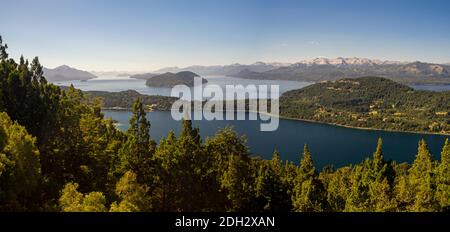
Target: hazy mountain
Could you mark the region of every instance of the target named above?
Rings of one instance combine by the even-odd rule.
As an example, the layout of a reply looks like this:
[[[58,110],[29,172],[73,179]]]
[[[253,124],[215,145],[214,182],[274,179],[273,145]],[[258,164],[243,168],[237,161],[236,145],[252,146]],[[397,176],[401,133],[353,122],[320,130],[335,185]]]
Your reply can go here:
[[[360,58],[356,57],[346,58],[340,57],[333,59],[323,57],[319,57],[311,60],[308,60],[300,61],[299,64],[314,65],[333,65],[337,66],[360,65],[372,66],[376,65],[397,64],[402,64],[402,62],[394,61],[384,61],[377,59]]]
[[[161,75],[157,73],[142,73],[144,74],[139,74],[131,75],[130,78],[139,79],[141,79],[146,80],[158,75]]]
[[[92,79],[98,77],[89,72],[80,70],[70,67],[66,65],[62,65],[53,69],[49,69],[44,67],[43,70],[45,78],[50,81],[55,81],[76,80],[87,80]]]
[[[218,65],[212,66],[204,66],[198,65],[186,67],[185,68],[173,67],[164,68],[154,71],[156,73],[174,72],[189,71],[194,72],[200,75],[232,75],[240,72],[244,70],[250,70],[256,72],[263,72],[267,71],[281,67],[290,65],[291,64],[279,63],[271,63],[258,62],[248,65],[244,65],[236,63],[237,64],[226,65],[222,66]]]
[[[245,69],[231,76],[252,79],[292,80],[305,81],[311,81],[334,80],[345,78],[352,78],[364,76],[377,76],[384,77],[404,83],[450,83],[450,67],[446,65],[419,62],[407,63],[402,62],[374,60],[363,58],[338,58],[334,59],[322,58],[318,58],[308,61],[304,61],[287,66],[261,72]]]

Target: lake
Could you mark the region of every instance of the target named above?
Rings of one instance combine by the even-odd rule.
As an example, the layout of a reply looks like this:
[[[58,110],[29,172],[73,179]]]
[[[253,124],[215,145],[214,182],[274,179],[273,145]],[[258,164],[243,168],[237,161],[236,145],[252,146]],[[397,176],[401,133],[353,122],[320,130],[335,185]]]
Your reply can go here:
[[[436,85],[438,84],[414,84],[409,86],[411,87],[418,90],[422,90],[437,91],[449,91],[450,89],[450,84]]]
[[[104,91],[117,92],[132,89],[142,94],[153,95],[170,96],[172,88],[156,87],[150,87],[145,85],[145,80],[134,79],[127,77],[104,76],[86,81],[63,81],[55,82],[56,85],[69,86],[73,83],[74,87],[85,91]],[[249,85],[279,85],[279,91],[280,95],[285,92],[290,90],[299,89],[312,84],[312,82],[285,81],[269,80],[255,80],[224,76],[203,76],[203,78],[207,79],[208,83],[204,84],[204,90],[211,87],[213,85],[217,85],[224,89],[226,85],[242,85],[245,87]],[[271,97],[270,93],[268,97]]]
[[[298,163],[304,144],[308,144],[311,151],[317,167],[322,168],[328,164],[332,164],[336,167],[347,165],[351,163],[359,163],[367,157],[371,156],[376,147],[377,140],[380,136],[383,140],[383,147],[385,158],[395,160],[399,163],[404,161],[413,162],[416,153],[418,141],[422,138],[426,140],[434,156],[439,159],[441,149],[446,138],[450,136],[394,132],[374,131],[353,129],[329,125],[284,119],[280,119],[278,130],[270,132],[259,132],[260,121],[245,120],[241,121],[193,121],[193,125],[199,128],[203,138],[214,135],[218,129],[231,125],[238,133],[247,137],[247,144],[253,154],[269,160],[274,150],[278,150],[282,159]],[[172,120],[170,112],[155,111],[146,114],[151,123],[151,135],[157,142],[172,129],[178,135],[181,129],[181,122]],[[127,111],[116,111],[104,110],[105,117],[110,117],[118,121],[118,127],[122,130],[126,130],[131,112]],[[243,113],[248,119],[248,115],[253,113]]]
[[[253,154],[269,159],[275,149],[280,151],[282,159],[298,163],[304,142],[308,144],[313,154],[316,164],[320,168],[328,164],[332,164],[336,167],[360,162],[367,157],[372,155],[379,137],[383,138],[383,142],[386,159],[392,159],[398,162],[412,162],[416,153],[418,141],[422,138],[426,139],[432,152],[437,159],[440,154],[440,150],[447,136],[437,135],[427,135],[408,133],[373,131],[352,129],[316,123],[281,119],[278,130],[271,132],[259,132],[260,121],[193,121],[194,126],[199,127],[203,138],[214,135],[218,129],[232,125],[239,134],[246,135],[248,140],[247,144]],[[163,88],[149,87],[145,85],[145,80],[132,79],[128,77],[103,76],[86,82],[76,81],[69,81],[57,82],[58,85],[68,85],[72,84],[77,88],[86,91],[95,90],[116,92],[131,89],[135,90],[142,94],[170,96],[171,88]],[[280,88],[280,94],[290,90],[303,88],[313,83],[310,82],[283,81],[271,80],[254,80],[223,76],[205,76],[208,82],[204,88],[208,88],[208,85],[218,85],[222,87],[226,85],[269,85],[278,84]],[[148,113],[148,117],[151,122],[151,136],[158,141],[172,129],[178,134],[182,122],[174,121],[169,112],[161,112],[157,111]],[[127,130],[130,112],[124,111],[104,111],[106,117],[111,117],[119,122],[118,127],[123,130]],[[450,85],[412,85],[415,89],[438,91],[450,90]]]
[[[55,82],[56,85],[68,86],[72,84],[77,88],[86,91],[104,91],[117,92],[132,89],[142,94],[153,95],[170,96],[172,88],[150,87],[145,85],[145,80],[134,79],[128,77],[106,76],[100,76],[100,77],[86,81],[80,81],[76,80],[70,81],[63,81]],[[258,85],[279,85],[279,91],[280,95],[285,92],[290,90],[299,89],[312,84],[312,82],[284,81],[278,80],[257,80],[223,76],[202,76],[209,81],[203,88],[207,88],[211,85],[218,85],[224,89],[226,85],[241,85],[246,86],[251,84]],[[450,85],[433,85],[435,84],[425,85],[409,85],[413,88],[420,90],[443,91],[450,91]]]

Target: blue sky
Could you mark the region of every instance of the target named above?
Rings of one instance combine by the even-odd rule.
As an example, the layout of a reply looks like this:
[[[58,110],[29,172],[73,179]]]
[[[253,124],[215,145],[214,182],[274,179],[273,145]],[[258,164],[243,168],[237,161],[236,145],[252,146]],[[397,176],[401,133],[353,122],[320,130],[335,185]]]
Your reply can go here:
[[[44,66],[53,67],[64,64],[87,70],[115,70],[146,71],[168,66],[209,65],[220,64],[264,62],[294,62],[321,56],[332,57],[363,57],[405,61],[450,62],[450,1],[431,1],[397,0],[381,1],[347,0],[311,1],[227,0],[217,1],[198,0],[130,1],[108,0],[39,1],[1,0],[0,34],[9,46],[9,52],[14,58],[22,54],[26,57],[39,56]]]

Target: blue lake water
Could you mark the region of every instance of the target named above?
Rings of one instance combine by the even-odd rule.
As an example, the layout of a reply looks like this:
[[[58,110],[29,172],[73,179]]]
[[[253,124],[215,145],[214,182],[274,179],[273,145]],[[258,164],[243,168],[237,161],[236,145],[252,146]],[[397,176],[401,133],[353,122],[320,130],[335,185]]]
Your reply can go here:
[[[419,85],[410,85],[412,88],[420,90],[438,91],[450,91],[450,84],[441,85],[429,84],[421,84]]]
[[[204,139],[215,134],[221,127],[232,126],[238,133],[247,137],[247,144],[253,154],[263,158],[270,159],[274,150],[278,150],[282,159],[298,163],[303,144],[307,143],[312,153],[317,167],[321,168],[328,164],[332,164],[336,167],[359,162],[372,155],[379,137],[383,138],[383,147],[386,159],[395,160],[399,163],[404,161],[413,162],[416,153],[418,141],[422,138],[426,140],[434,156],[439,159],[441,149],[445,139],[450,136],[378,131],[361,130],[293,120],[280,119],[278,131],[264,132],[259,131],[261,121],[244,120],[240,121],[193,121],[193,125],[199,128]],[[181,122],[172,119],[170,112],[149,112],[147,116],[151,123],[151,135],[157,142],[171,130],[178,134],[181,128]],[[118,121],[118,127],[123,130],[128,129],[128,122],[132,112],[124,111],[109,111],[104,111],[106,117],[110,117]],[[238,113],[247,115],[254,113]]]
[[[145,85],[145,80],[134,79],[125,77],[125,78],[110,77],[106,76],[106,77],[97,78],[86,81],[64,81],[56,82],[57,85],[61,85],[68,86],[72,84],[77,88],[86,91],[93,91],[91,90],[117,92],[132,89],[142,94],[151,95],[171,96],[172,88],[156,87],[150,87]],[[241,85],[245,87],[249,85],[256,85],[257,88],[260,85],[279,85],[279,95],[289,90],[300,89],[313,83],[311,82],[285,81],[267,80],[254,80],[223,76],[205,76],[203,77],[209,81],[204,86],[204,91],[209,88],[211,89],[215,86],[218,86],[225,90],[226,85]],[[269,90],[268,97],[273,97]],[[244,93],[244,90],[240,91]]]

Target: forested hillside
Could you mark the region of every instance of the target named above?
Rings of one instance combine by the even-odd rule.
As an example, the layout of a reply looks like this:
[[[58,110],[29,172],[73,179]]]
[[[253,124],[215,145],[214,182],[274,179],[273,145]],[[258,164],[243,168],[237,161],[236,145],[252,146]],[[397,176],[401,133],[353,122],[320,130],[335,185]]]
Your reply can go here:
[[[134,90],[128,90],[126,91],[117,92],[95,91],[89,91],[85,92],[86,96],[91,99],[100,98],[102,101],[102,107],[109,109],[131,109],[133,104],[135,100],[139,98],[147,109],[167,111],[170,110],[172,105],[178,98],[172,97],[153,95],[145,95],[141,94]]]
[[[280,99],[280,111],[282,116],[357,127],[405,131],[433,132],[450,134],[450,91],[441,92],[419,91],[387,79],[376,77],[363,77],[360,78],[321,82],[298,90],[294,90],[284,93]]]
[[[276,150],[271,160],[264,160],[251,156],[244,139],[229,128],[222,129],[214,136],[202,141],[198,129],[192,127],[191,121],[185,120],[179,137],[171,132],[157,144],[148,132],[152,124],[147,121],[143,103],[138,99],[132,106],[133,113],[128,131],[122,132],[115,128],[111,120],[103,117],[99,100],[88,98],[82,92],[71,87],[64,90],[46,81],[37,57],[30,63],[22,57],[18,63],[8,57],[6,47],[0,39],[0,211],[113,211],[226,211],[279,212],[300,211],[304,212],[341,211],[446,211],[450,205],[450,141],[446,141],[443,147],[440,160],[434,160],[424,141],[419,141],[416,159],[411,165],[406,163],[399,164],[384,159],[381,139],[373,155],[360,164],[334,169],[330,167],[320,171],[314,167],[313,158],[306,145],[299,153],[300,165],[282,161]]]

